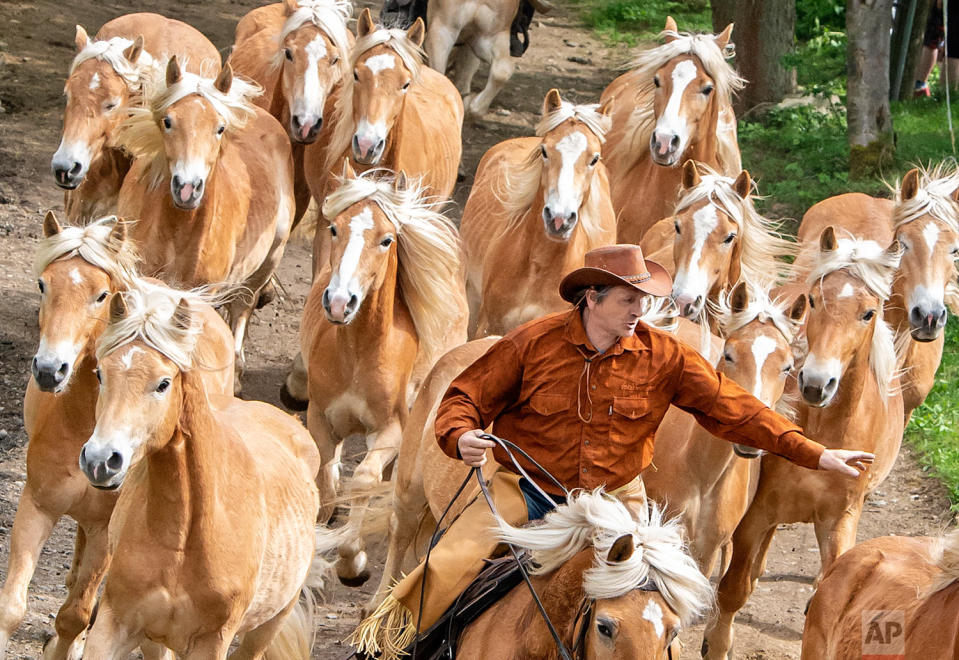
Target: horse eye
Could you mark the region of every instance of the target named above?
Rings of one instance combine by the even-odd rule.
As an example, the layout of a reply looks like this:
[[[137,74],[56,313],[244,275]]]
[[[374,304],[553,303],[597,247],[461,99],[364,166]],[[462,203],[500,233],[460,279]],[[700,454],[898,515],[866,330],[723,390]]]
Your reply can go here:
[[[330,225],[330,227],[329,228],[332,236],[335,237],[337,236],[337,231],[335,225]]]
[[[600,154],[594,154],[594,155],[590,161],[589,164],[590,167],[594,167],[598,162],[600,158]]]
[[[171,382],[169,378],[163,378],[157,386],[155,391],[161,394],[165,392],[170,388]]]
[[[172,121],[169,116],[165,116],[162,121],[163,123],[164,128],[168,130],[172,128]]]
[[[792,364],[788,364],[783,367],[783,371],[784,373],[788,373],[792,371],[794,369],[794,365]]]
[[[733,363],[734,361],[733,356],[729,353],[724,353],[724,360],[729,363]]]
[[[99,304],[104,302],[107,298],[109,294],[109,292],[108,291],[104,291],[97,297],[96,302]]]
[[[597,623],[597,629],[600,634],[608,638],[612,638],[613,634],[612,628],[605,622],[601,621]]]
[[[736,237],[736,233],[731,233],[727,235],[723,241],[723,245],[727,245],[731,244]]]
[[[959,247],[955,247],[950,251],[950,255],[954,258],[959,258]]]
[[[332,65],[336,65],[340,60],[340,56],[339,55],[335,55],[331,62]]]
[[[354,69],[353,76],[354,80],[358,82],[359,81],[358,72],[355,70]]]
[[[98,383],[102,384],[102,374],[100,369],[99,367],[95,369],[95,375],[98,382]]]
[[[713,89],[714,89],[712,85],[706,85],[702,90],[702,94],[707,96],[712,93]]]
[[[540,145],[540,149],[541,155],[543,159],[547,159],[548,157],[547,151],[544,145]]]
[[[291,62],[293,61],[293,55],[292,51],[288,48],[287,48],[285,49],[284,50],[284,54],[286,59]]]
[[[104,107],[105,111],[109,112],[113,110],[118,106],[117,102],[111,101],[106,103],[105,103]]]
[[[659,88],[661,85],[660,80],[658,74],[656,77],[655,75],[653,81],[656,88]]]
[[[223,134],[225,130],[225,125],[220,125],[217,129],[216,134],[219,136]]]
[[[871,320],[873,318],[875,314],[875,310],[870,309],[866,311],[862,318],[863,321],[867,322]]]
[[[380,242],[380,246],[383,247],[388,247],[392,244],[394,240],[392,236],[387,236]]]
[[[680,225],[678,221],[674,222],[674,228],[677,235],[678,235],[682,234],[681,233]]]
[[[44,280],[38,280],[37,284],[38,284],[39,291],[41,294],[45,293],[45,285],[43,281]]]
[[[808,300],[810,308],[815,308],[813,298],[810,294],[808,297]]]

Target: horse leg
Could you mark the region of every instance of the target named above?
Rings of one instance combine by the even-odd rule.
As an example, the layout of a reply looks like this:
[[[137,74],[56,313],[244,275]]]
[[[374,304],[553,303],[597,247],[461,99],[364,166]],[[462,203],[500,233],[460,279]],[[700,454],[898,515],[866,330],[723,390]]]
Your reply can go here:
[[[11,534],[7,576],[0,594],[0,659],[4,656],[10,638],[26,614],[28,587],[34,573],[40,552],[59,517],[43,511],[35,501],[28,483],[24,488],[18,506]]]
[[[474,119],[481,117],[487,113],[493,100],[501,90],[512,75],[515,67],[509,52],[509,30],[500,33],[489,39],[477,39],[474,46],[476,53],[481,59],[490,62],[490,71],[486,86],[479,94],[470,101],[467,114]]]
[[[449,57],[459,35],[460,29],[444,23],[438,18],[430,18],[430,28],[427,32],[424,46],[427,53],[430,67],[442,74],[446,75]]]
[[[363,520],[371,489],[382,481],[384,469],[396,457],[402,438],[402,430],[400,420],[396,417],[388,422],[386,426],[376,433],[367,435],[367,452],[360,464],[355,469],[351,480],[350,509],[347,525],[350,531],[345,540],[338,548],[338,559],[336,565],[337,576],[344,585],[351,586],[358,586],[368,580],[370,573],[367,567],[367,555],[364,550],[363,533]]]
[[[821,564],[819,572],[814,583],[814,588],[817,587],[825,572],[838,557],[854,545],[862,506],[861,501],[852,507],[844,510],[838,519],[818,520],[814,521],[814,527],[820,551]]]
[[[306,213],[312,198],[304,173],[304,165],[305,145],[296,143],[292,145],[294,176],[293,188],[294,192],[295,208],[291,228],[291,232],[298,224]]]
[[[258,295],[258,289],[252,292],[252,300],[248,300],[248,294],[237,294],[236,298],[228,304],[228,315],[234,339],[235,368],[234,379],[234,395],[239,396],[242,390],[241,378],[245,367],[245,356],[243,348],[248,321],[252,314],[254,305]]]
[[[468,97],[471,93],[471,89],[472,81],[480,65],[481,61],[476,55],[468,44],[460,47],[456,53],[454,83],[457,89],[464,98]]]
[[[175,660],[174,652],[163,645],[144,639],[139,646],[144,660]]]
[[[106,525],[87,530],[82,555],[78,560],[76,574],[65,601],[58,612],[55,622],[56,635],[46,646],[43,656],[44,660],[62,660],[71,656],[71,649],[78,645],[79,638],[90,622],[98,589],[109,564],[108,535]]]
[[[299,600],[299,593],[289,604],[270,620],[246,633],[237,649],[229,656],[230,660],[261,660],[278,636],[287,637],[280,646],[285,649],[303,651],[304,655],[295,657],[308,658],[310,644],[313,636],[312,617],[303,617],[310,618],[309,622],[303,621],[307,625],[305,629],[294,629],[290,614],[297,605]]]
[[[328,523],[334,512],[336,496],[338,490],[340,465],[339,456],[342,443],[335,438],[329,425],[324,415],[315,404],[310,404],[307,410],[307,427],[317,446],[320,454],[321,464],[316,479],[320,500],[320,508],[318,514],[317,521],[324,524]]]
[[[768,507],[758,507],[754,505],[747,513],[734,534],[732,559],[728,570],[721,579],[717,595],[717,611],[714,619],[706,628],[702,649],[702,657],[714,660],[725,660],[729,657],[733,641],[733,623],[736,614],[745,604],[755,587],[765,563],[766,554],[776,529],[776,522],[773,515],[774,511]]]
[[[301,352],[298,352],[294,358],[291,368],[281,388],[280,399],[287,408],[298,411],[305,410],[309,399],[308,388],[308,375],[306,365]]]
[[[146,639],[141,631],[128,630],[121,622],[108,598],[104,598],[101,602],[93,625],[88,633],[82,656],[84,660],[125,660],[134,649]]]
[[[189,650],[182,655],[183,660],[225,660],[231,643],[235,634],[227,634],[222,630],[215,633],[205,635],[194,640]]]

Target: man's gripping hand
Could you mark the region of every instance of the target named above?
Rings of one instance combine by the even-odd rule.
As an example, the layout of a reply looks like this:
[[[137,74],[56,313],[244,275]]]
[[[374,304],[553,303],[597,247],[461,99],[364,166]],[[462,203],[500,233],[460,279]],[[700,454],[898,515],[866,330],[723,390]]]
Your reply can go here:
[[[479,429],[464,432],[457,441],[457,447],[460,455],[463,461],[467,466],[478,468],[483,466],[486,462],[486,449],[494,447],[496,443],[479,437],[486,432]]]
[[[874,454],[866,452],[836,449],[826,449],[821,456],[819,464],[819,469],[839,472],[851,477],[856,478],[872,464],[875,458]]]

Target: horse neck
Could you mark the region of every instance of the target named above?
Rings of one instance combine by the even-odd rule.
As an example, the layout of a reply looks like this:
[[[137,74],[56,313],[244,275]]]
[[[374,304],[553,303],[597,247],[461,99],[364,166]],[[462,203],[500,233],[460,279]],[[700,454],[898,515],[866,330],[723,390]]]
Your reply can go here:
[[[410,315],[399,291],[398,266],[398,257],[395,249],[390,255],[386,271],[382,285],[366,297],[361,304],[361,308],[352,322],[347,325],[337,327],[338,339],[344,340],[347,345],[356,348],[356,351],[345,351],[342,355],[364,355],[369,353],[376,347],[386,348],[383,339],[388,336],[395,323],[397,315]]]
[[[532,581],[552,624],[568,649],[573,645],[575,619],[585,595],[583,588],[583,574],[592,562],[592,550],[587,550],[579,553],[552,574]],[[521,590],[523,606],[515,618],[517,630],[521,630],[523,634],[516,637],[519,645],[514,657],[521,658],[554,659],[559,657],[555,642],[536,604],[524,582],[513,588]]]
[[[684,468],[690,477],[689,481],[695,483],[701,492],[709,491],[718,483],[721,477],[734,466],[737,458],[733,450],[733,444],[715,437],[698,424],[692,426],[690,441],[687,443],[685,455],[686,459]]]
[[[891,294],[883,306],[883,316],[892,328],[896,337],[898,337],[903,333],[909,333],[909,327],[908,316],[906,312],[905,293],[902,289],[902,279],[898,276],[894,281]]]

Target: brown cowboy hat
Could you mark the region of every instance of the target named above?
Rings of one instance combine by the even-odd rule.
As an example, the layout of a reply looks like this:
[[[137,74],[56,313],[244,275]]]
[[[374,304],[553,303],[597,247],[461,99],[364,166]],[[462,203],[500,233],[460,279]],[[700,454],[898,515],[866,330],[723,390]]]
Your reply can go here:
[[[655,296],[666,296],[671,293],[672,280],[665,268],[654,262],[645,260],[640,246],[631,244],[618,244],[594,249],[585,254],[585,266],[569,273],[560,283],[560,296],[568,302],[577,303],[583,289],[587,287],[617,285],[629,286]]]

